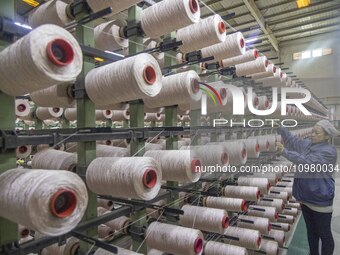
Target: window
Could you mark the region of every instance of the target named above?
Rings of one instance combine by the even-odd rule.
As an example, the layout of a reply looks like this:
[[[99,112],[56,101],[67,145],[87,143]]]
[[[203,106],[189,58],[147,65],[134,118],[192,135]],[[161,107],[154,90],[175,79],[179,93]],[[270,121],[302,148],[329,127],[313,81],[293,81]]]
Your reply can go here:
[[[332,49],[330,48],[319,48],[309,51],[305,51],[293,53],[293,59],[296,60],[307,59],[312,58],[319,57],[332,54]]]

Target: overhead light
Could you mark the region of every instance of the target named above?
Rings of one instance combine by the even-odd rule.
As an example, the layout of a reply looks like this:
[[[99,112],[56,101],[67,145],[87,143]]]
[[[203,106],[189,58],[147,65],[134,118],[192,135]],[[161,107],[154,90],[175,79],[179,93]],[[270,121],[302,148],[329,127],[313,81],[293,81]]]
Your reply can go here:
[[[250,38],[245,40],[246,43],[249,43],[260,40],[257,38]]]
[[[34,0],[21,0],[24,2],[33,7],[37,7],[40,3]]]
[[[311,0],[297,0],[296,3],[298,8],[302,8],[307,7],[311,4]]]
[[[31,30],[32,30],[32,26],[31,28],[29,25],[18,23],[20,22],[15,22],[14,24],[21,27]]]

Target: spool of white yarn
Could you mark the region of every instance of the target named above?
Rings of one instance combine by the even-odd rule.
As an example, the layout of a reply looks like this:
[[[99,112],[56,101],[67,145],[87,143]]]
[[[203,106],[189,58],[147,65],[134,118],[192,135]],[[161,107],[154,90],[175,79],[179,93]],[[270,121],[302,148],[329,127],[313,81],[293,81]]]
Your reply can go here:
[[[293,187],[293,182],[292,182],[281,181],[277,182],[276,186],[281,187]]]
[[[98,237],[104,240],[105,241],[109,241],[113,240],[114,236],[114,230],[109,227],[105,225],[99,225],[98,228]]]
[[[128,227],[131,223],[131,219],[125,216],[122,216],[115,219],[105,223],[105,225],[109,226],[111,228],[116,231],[120,233],[127,234],[128,230]]]
[[[286,232],[290,231],[290,224],[286,223],[274,222],[271,223],[271,227],[272,229],[281,230]]]
[[[64,115],[65,119],[67,119],[69,121],[76,121],[77,119],[77,109],[75,108],[67,108],[66,110],[65,108]]]
[[[291,196],[292,198],[292,187],[280,187],[274,186],[270,188],[270,191],[283,192],[287,192],[290,198]]]
[[[269,142],[268,137],[263,136],[259,136],[258,138],[257,136],[260,149],[260,152],[265,152],[269,151],[270,147],[270,143]]]
[[[259,231],[250,229],[246,229],[237,227],[233,227],[229,226],[225,231],[223,240],[225,243],[239,246],[251,249],[258,250],[261,243],[261,236]]]
[[[17,223],[44,234],[52,236],[58,236],[66,233],[73,229],[81,220],[87,206],[87,192],[86,187],[82,180],[77,175],[67,171],[11,169],[0,175],[0,188],[1,192],[0,201],[0,216]]]
[[[58,84],[60,85],[55,85],[45,89],[30,93],[31,100],[36,104],[36,105],[44,107],[73,107],[75,106],[75,102],[74,98],[70,97],[68,92],[70,88],[70,84]]]
[[[112,118],[113,114],[114,113],[110,110],[97,110],[95,111],[96,121],[105,121]]]
[[[113,20],[113,21],[106,22],[99,25],[94,28],[94,34],[95,48],[105,51],[113,51],[111,52],[121,49],[128,48],[129,44],[129,40],[123,37],[121,33],[121,29],[125,24],[126,22],[121,21],[117,20]]]
[[[118,249],[116,254],[119,255],[143,255],[142,253],[138,253],[130,250],[128,250],[120,247],[114,246]],[[92,255],[112,255],[112,253],[100,248]],[[116,0],[118,1],[120,0]]]
[[[266,72],[267,69],[269,64],[267,57],[263,56],[262,56],[253,61],[243,63],[236,65],[235,66],[236,70],[236,74],[238,77],[250,75],[258,73]]]
[[[120,121],[129,120],[130,118],[130,112],[127,110],[114,110],[113,109],[112,114],[111,120],[114,121]]]
[[[0,83],[0,89],[5,93],[13,96],[17,96],[43,89],[59,83],[74,81],[82,69],[82,54],[78,43],[74,37],[67,31],[55,25],[42,25],[0,52],[0,76],[2,77]]]
[[[237,181],[238,185],[243,186],[253,186],[258,187],[262,195],[263,194],[267,194],[268,190],[269,190],[270,186],[269,182],[267,178],[257,178],[252,176],[246,177],[248,176],[240,176]]]
[[[253,74],[251,76],[252,79],[260,79],[269,77],[273,77],[276,72],[277,69],[274,64],[269,64],[265,72]]]
[[[288,207],[290,207],[300,209],[301,207],[300,203],[292,202],[288,201],[287,206]]]
[[[37,118],[41,120],[55,120],[59,118],[63,115],[63,108],[57,107],[38,107],[35,113]]]
[[[128,149],[119,147],[97,144],[96,147],[96,157],[128,157],[130,156],[130,152]]]
[[[288,200],[290,196],[289,195],[287,192],[273,191],[269,190],[267,195],[266,193],[264,196],[264,198],[276,198],[281,199],[286,203]]]
[[[114,202],[111,200],[109,200],[97,198],[97,205],[100,207],[102,207],[108,210],[112,210],[114,207]]]
[[[272,241],[264,239],[262,239],[260,249],[260,251],[265,253],[267,255],[277,255],[279,254],[279,250],[278,243],[276,241]]]
[[[165,108],[163,107],[150,108],[144,105],[144,112],[149,113],[157,113],[161,114],[165,112]]]
[[[266,110],[270,108],[270,104],[268,99],[267,96],[263,95],[265,96],[259,96],[258,99],[259,102],[258,107],[257,109],[262,110]]]
[[[224,67],[229,67],[244,63],[256,60],[258,57],[258,50],[254,49],[252,49],[247,51],[246,51],[244,55],[239,56],[226,59],[223,59],[220,63],[221,66]]]
[[[158,40],[149,38],[143,42],[144,46],[144,49],[147,50],[153,49],[159,46],[159,44],[161,41],[162,40]],[[157,60],[160,66],[163,67],[164,65],[164,60],[165,54],[166,53],[157,51],[152,53],[151,53],[153,57]]]
[[[160,68],[158,63],[151,55],[144,53],[121,60],[92,70],[87,74],[85,81],[85,88],[90,99],[97,105],[109,105],[127,101],[156,96],[161,91],[162,85],[162,77]]]
[[[144,102],[147,107],[152,108],[166,106],[170,106],[180,104],[190,103],[190,101],[200,101],[202,94],[200,87],[198,83],[200,79],[197,73],[191,70],[191,71],[181,73],[163,77],[162,82],[162,88],[159,94],[153,97],[145,98]]]
[[[178,41],[182,41],[183,45],[180,46],[179,49],[182,53],[186,53],[197,50],[222,42],[226,39],[226,29],[225,24],[223,20],[220,15],[215,14],[204,19],[202,19],[197,23],[188,26],[178,30],[176,37]]]
[[[207,255],[248,255],[248,253],[246,249],[238,246],[221,243],[219,242],[209,241],[205,244],[204,249],[204,254]]]
[[[295,220],[294,216],[290,215],[287,215],[279,214],[278,218],[278,222],[283,223],[293,224],[295,221]]]
[[[161,36],[189,25],[195,23],[199,22],[200,18],[200,9],[199,4],[197,0],[165,0],[155,4],[144,10],[141,14],[141,26],[145,34],[149,37],[153,38],[157,38]]]
[[[67,4],[61,1],[57,0],[53,0],[51,1],[50,1],[40,5],[31,12],[30,13],[28,17],[28,24],[33,28],[35,28],[41,25],[46,24],[54,24],[62,27],[66,25],[71,22],[72,22],[72,20],[67,14]]]
[[[201,254],[203,249],[203,245],[204,239],[203,235],[201,231],[189,228],[162,223],[157,222],[153,222],[148,226],[146,233],[146,242],[148,247],[164,251],[165,252],[173,254],[181,254],[192,255]]]
[[[282,199],[272,198],[261,198],[258,202],[257,204],[259,205],[266,206],[275,207],[278,212],[281,213],[283,209],[284,211],[285,205],[285,204],[283,200]]]
[[[236,198],[220,197],[213,197],[209,196],[203,199],[203,205],[207,207],[213,208],[217,208],[233,212],[242,212],[247,211],[247,204],[245,200],[243,199]]]
[[[250,205],[248,209],[248,215],[253,216],[264,217],[269,219],[272,221],[277,221],[278,217],[278,213],[275,207],[264,206],[254,205]]]
[[[286,207],[282,212],[282,214],[287,215],[297,216],[298,214],[298,209],[296,208]]]
[[[198,229],[204,231],[215,233],[223,234],[224,230],[228,227],[229,223],[229,219],[226,211],[221,209],[210,208],[197,206],[185,205],[180,209],[184,211],[184,214],[179,216],[179,223],[183,226]]]
[[[258,187],[242,186],[225,186],[223,190],[223,196],[233,198],[239,198],[244,199],[247,201],[256,201],[259,199],[260,195],[260,189],[259,191]]]
[[[261,234],[268,234],[269,230],[270,232],[271,226],[268,218],[258,217],[243,215],[239,215],[238,217],[237,226],[243,228],[252,229],[260,231]]]
[[[97,12],[107,8],[110,7],[112,8],[112,13],[109,14],[104,17],[109,17],[122,11],[125,10],[141,1],[142,0],[123,0],[125,1],[117,0],[100,0],[102,1],[94,0],[87,0],[87,3],[93,12]]]
[[[163,180],[169,181],[190,182],[197,182],[202,174],[196,170],[201,167],[201,160],[195,155],[189,151],[185,150],[170,150],[164,151],[160,150],[158,151],[147,151],[144,155],[144,157],[151,157],[155,159],[159,163],[161,167]]]
[[[180,148],[181,150],[186,149],[184,150],[189,150],[199,157],[201,160],[202,166],[214,166],[218,165],[221,166],[228,165],[229,161],[228,153],[227,152],[224,146],[220,145],[205,145],[203,146],[186,146],[188,147],[183,146]]]
[[[240,141],[244,142],[246,147],[247,153],[247,157],[252,158],[258,158],[260,154],[260,147],[257,138],[249,137],[248,139],[244,139],[240,140]]]
[[[239,56],[245,54],[245,50],[246,50],[244,38],[241,32],[237,32],[232,34],[226,36],[226,37],[225,41],[202,49],[201,51],[202,53],[202,57],[205,58],[209,57],[214,56],[214,60],[209,62],[219,61],[230,58]]]
[[[160,121],[161,119],[161,114],[157,113],[144,113],[144,121],[147,122],[156,121]]]
[[[118,158],[97,158],[91,162],[87,169],[86,176],[87,184],[90,190],[95,193],[101,195],[111,195],[115,197],[133,198],[147,200],[153,199],[159,192],[161,184],[162,174],[158,167],[157,162],[151,158],[142,157],[124,158],[116,157]]]
[[[226,147],[227,152],[229,156],[229,164],[232,165],[243,165],[246,163],[247,159],[247,151],[246,146],[244,142],[236,141],[229,141],[222,144]]]
[[[16,157],[19,158],[27,158],[32,152],[32,146],[30,145],[22,145],[24,146],[20,146],[16,148]]]
[[[285,235],[284,231],[278,230],[274,230],[274,229],[269,231],[268,235],[264,235],[264,238],[268,237],[272,240],[273,239],[278,242],[278,244],[281,246],[279,247],[283,247],[285,242]]]
[[[75,170],[77,162],[77,155],[72,153],[61,151],[51,149],[47,149],[39,152],[35,154],[32,160],[32,168],[36,169],[65,170],[75,172]]]
[[[30,105],[28,100],[18,99],[16,100],[15,101],[15,110],[16,116],[20,118],[20,117],[24,117],[29,115],[30,113]]]

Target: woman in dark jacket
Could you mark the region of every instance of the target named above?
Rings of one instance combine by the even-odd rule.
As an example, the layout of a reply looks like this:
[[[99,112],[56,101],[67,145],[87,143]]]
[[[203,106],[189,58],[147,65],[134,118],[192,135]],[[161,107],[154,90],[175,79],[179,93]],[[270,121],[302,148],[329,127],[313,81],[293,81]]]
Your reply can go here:
[[[333,174],[335,170],[337,158],[337,152],[335,147],[328,142],[330,138],[338,135],[338,132],[330,122],[326,120],[321,120],[313,127],[311,139],[300,139],[290,133],[286,128],[280,127],[277,132],[282,136],[283,144],[277,143],[275,148],[286,158],[295,164],[295,177],[293,187],[293,195],[301,204],[302,212],[306,223],[310,253],[312,255],[319,255],[319,241],[321,238],[322,246],[322,255],[332,255],[334,250],[334,242],[331,230],[331,222],[333,207],[333,201],[335,188]],[[320,168],[327,171],[316,172]]]

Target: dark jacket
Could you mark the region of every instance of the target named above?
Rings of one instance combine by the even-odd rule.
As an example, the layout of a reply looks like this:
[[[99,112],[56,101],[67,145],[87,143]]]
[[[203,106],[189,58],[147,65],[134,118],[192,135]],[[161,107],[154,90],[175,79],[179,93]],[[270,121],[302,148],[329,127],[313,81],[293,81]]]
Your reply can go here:
[[[281,127],[277,131],[282,137],[285,148],[282,155],[296,165],[296,170],[293,188],[293,195],[298,201],[310,203],[319,206],[329,206],[333,204],[335,185],[333,174],[331,170],[333,165],[333,171],[337,160],[337,152],[335,147],[326,141],[312,145],[311,139],[301,139],[294,136],[285,128]],[[313,165],[317,168],[323,165],[327,165],[328,172],[311,172],[302,166],[304,165]],[[301,173],[297,169],[305,169],[307,170]]]

